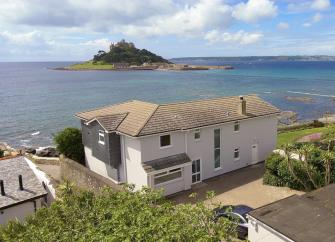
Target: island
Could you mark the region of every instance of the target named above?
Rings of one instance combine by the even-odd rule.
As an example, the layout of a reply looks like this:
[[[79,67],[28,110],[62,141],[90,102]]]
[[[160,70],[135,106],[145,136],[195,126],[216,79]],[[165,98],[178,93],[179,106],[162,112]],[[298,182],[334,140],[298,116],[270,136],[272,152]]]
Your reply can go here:
[[[146,70],[165,70],[180,71],[199,70],[222,69],[228,70],[234,67],[226,65],[222,66],[191,65],[189,65],[180,63],[176,64],[168,60],[145,49],[139,49],[135,47],[134,43],[130,42],[126,42],[124,39],[116,43],[112,43],[108,52],[101,50],[100,49],[96,55],[94,55],[93,59],[82,63],[78,63],[67,67],[55,68],[55,70],[67,70],[71,71],[90,70],[108,70],[123,71]]]

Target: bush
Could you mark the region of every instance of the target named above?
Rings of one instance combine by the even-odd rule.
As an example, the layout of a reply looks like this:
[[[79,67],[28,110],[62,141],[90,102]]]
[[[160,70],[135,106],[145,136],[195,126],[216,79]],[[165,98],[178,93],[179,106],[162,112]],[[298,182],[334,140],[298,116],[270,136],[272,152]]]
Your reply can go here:
[[[216,223],[213,218],[213,212],[203,203],[174,205],[163,198],[161,192],[146,188],[136,192],[126,189],[119,191],[113,191],[108,188],[103,189],[99,195],[86,191],[78,191],[67,184],[61,185],[62,189],[57,200],[48,208],[39,209],[36,214],[29,218],[25,222],[13,221],[4,227],[0,227],[0,241],[115,241],[228,241],[234,241],[236,226],[225,218],[220,218]]]
[[[4,157],[4,150],[1,150],[0,148],[0,158]]]
[[[82,143],[82,135],[80,130],[76,128],[73,128],[69,127],[60,132],[54,137],[54,141],[57,147],[56,147],[59,152],[63,154],[67,157],[76,161],[82,164],[84,164],[84,158],[85,156],[84,151],[84,147]]]

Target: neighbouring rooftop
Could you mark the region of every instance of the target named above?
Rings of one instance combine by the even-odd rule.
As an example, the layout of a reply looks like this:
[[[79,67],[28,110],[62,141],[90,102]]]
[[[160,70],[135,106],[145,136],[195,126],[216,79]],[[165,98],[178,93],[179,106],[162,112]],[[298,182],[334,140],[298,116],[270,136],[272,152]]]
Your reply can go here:
[[[2,209],[16,205],[25,201],[40,197],[45,196],[47,193],[43,186],[38,180],[34,173],[29,166],[24,157],[17,157],[9,159],[0,160],[0,180],[3,180],[4,186],[5,196],[0,194],[0,209]],[[19,175],[22,175],[23,190],[20,190],[19,181]]]
[[[335,184],[332,184],[325,187],[303,195],[295,195],[271,204],[259,208],[250,212],[249,215],[265,224],[278,232],[295,241],[300,242],[308,242],[321,241],[325,242],[335,241],[335,230],[333,229],[335,222]]]
[[[142,136],[180,130],[184,130],[198,128],[228,122],[280,113],[280,110],[265,101],[256,95],[248,95],[243,97],[246,102],[246,114],[243,115],[238,112],[238,106],[240,103],[240,97],[236,96],[181,102],[165,104],[157,104],[134,100],[83,112],[77,113],[75,116],[88,123],[98,121],[104,127],[107,132],[113,132],[117,131],[132,136]]]

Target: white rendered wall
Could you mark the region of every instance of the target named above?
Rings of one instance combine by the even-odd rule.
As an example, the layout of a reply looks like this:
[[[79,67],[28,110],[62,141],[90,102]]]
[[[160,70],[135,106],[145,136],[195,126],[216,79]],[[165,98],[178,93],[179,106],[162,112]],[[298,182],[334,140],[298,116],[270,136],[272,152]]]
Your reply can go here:
[[[148,176],[142,166],[141,153],[141,144],[140,139],[124,136],[122,137],[124,144],[124,152],[123,156],[125,160],[125,164],[127,181],[128,184],[134,184],[136,189],[136,190],[140,189],[144,186],[148,186]]]
[[[252,144],[258,144],[258,162],[263,161],[276,146],[277,128],[277,119],[275,115],[271,117],[266,117],[240,121],[240,129],[238,132],[234,132],[234,123],[229,123],[214,127],[202,128],[201,131],[201,138],[197,142],[194,138],[194,132],[190,130],[187,134],[187,153],[192,160],[201,158],[201,164],[202,180],[244,167],[252,163]],[[214,169],[214,129],[219,128],[221,129],[221,169]],[[234,150],[239,147],[240,155],[239,161],[234,159]]]
[[[109,176],[109,173],[112,173],[112,169],[113,170],[109,165],[98,159],[92,155],[92,150],[89,148],[85,146],[84,148],[85,152],[85,159],[86,167],[87,167],[94,172],[107,178],[112,180],[113,182],[118,183],[118,182],[113,179]]]
[[[234,123],[228,123],[216,126],[201,128],[201,138],[197,142],[194,138],[194,131],[175,132],[171,132],[171,146],[166,148],[159,148],[159,135],[144,137],[140,138],[141,144],[142,162],[186,152],[192,160],[201,159],[201,171],[202,179],[206,179],[215,176],[250,165],[252,161],[252,152],[251,148],[253,144],[258,144],[258,161],[263,161],[276,146],[277,130],[277,119],[276,115],[269,116],[240,121],[240,132],[234,132]],[[221,169],[214,170],[214,128],[221,128]],[[234,148],[240,148],[240,160],[234,160]]]
[[[29,201],[6,209],[0,210],[0,225],[6,224],[8,221],[18,219],[19,221],[23,221],[26,216],[34,214],[35,210],[34,207],[34,203],[33,201]],[[43,198],[35,199],[36,203],[36,209],[40,208],[43,200]]]
[[[265,225],[259,221],[249,216],[248,220],[248,240],[251,242],[294,242],[294,241],[275,231],[269,227]]]

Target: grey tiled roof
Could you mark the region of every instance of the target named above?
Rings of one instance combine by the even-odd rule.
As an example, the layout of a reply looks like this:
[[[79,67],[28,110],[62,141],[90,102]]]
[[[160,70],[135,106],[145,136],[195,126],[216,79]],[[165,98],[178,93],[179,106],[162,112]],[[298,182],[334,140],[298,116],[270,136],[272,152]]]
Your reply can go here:
[[[3,208],[8,207],[21,202],[45,195],[48,193],[46,191],[35,175],[33,171],[31,170],[24,157],[15,158],[0,160],[0,180],[4,180],[4,186],[6,195],[4,196],[0,195],[0,209]],[[19,190],[19,183],[18,176],[22,174],[24,191]]]
[[[335,220],[335,184],[332,184],[325,187],[309,193],[300,196],[296,195],[287,198],[259,208],[252,211],[249,214],[253,217],[294,241],[312,242],[319,241],[335,241],[335,232],[334,228]]]
[[[123,113],[121,114],[117,114],[109,115],[98,117],[95,119],[108,131],[115,131],[127,115],[127,113]]]
[[[76,116],[88,122],[99,117],[106,125],[105,129],[112,131],[117,131],[132,136],[142,136],[180,130],[191,129],[228,122],[279,113],[281,110],[266,102],[256,95],[248,95],[243,97],[246,101],[246,115],[242,115],[238,113],[238,107],[241,99],[237,96],[216,98],[166,104],[161,105],[139,101],[131,101],[97,109],[79,113]]]
[[[142,165],[144,169],[146,172],[150,172],[164,169],[175,166],[190,162],[191,160],[186,153],[183,153],[179,154],[166,157],[153,160],[145,162]]]

